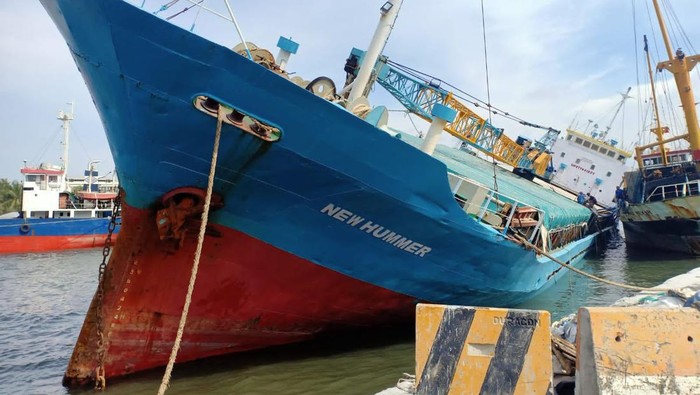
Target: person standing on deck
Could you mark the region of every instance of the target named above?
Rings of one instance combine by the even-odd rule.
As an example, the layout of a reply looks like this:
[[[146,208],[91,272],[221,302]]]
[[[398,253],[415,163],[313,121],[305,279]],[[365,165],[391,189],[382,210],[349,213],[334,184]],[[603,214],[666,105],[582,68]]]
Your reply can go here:
[[[618,186],[616,188],[614,201],[615,201],[619,210],[625,209],[627,197],[626,195],[626,191]]]
[[[597,200],[594,196],[589,193],[587,195],[586,193],[586,198],[585,205],[590,208],[592,208],[597,204]]]

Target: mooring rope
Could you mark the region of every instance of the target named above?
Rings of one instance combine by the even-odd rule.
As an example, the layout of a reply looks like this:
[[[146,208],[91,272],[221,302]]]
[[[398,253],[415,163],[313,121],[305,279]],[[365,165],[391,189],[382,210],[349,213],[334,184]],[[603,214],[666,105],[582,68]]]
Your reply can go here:
[[[191,275],[176,337],[161,385],[157,395],[163,395],[169,386],[173,368],[180,346],[187,318],[198,270],[208,218],[213,189],[220,137],[224,115],[221,104],[218,111],[217,124],[212,156],[207,189],[203,211],[201,217],[201,222]]]
[[[565,263],[551,255],[522,237],[514,233],[516,240],[522,243],[526,246],[534,250],[538,253],[550,259],[561,266],[570,270],[576,273],[584,276],[596,281],[610,285],[632,290],[641,291],[661,291],[666,292],[673,289],[667,288],[661,288],[653,287],[649,288],[625,284],[602,278],[583,271]]]

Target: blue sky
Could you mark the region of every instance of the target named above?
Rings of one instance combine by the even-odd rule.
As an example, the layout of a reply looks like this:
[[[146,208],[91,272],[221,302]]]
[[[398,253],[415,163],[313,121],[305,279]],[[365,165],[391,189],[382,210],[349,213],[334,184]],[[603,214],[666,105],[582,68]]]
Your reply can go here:
[[[576,118],[582,130],[591,118],[602,127],[607,125],[622,92],[631,85],[633,98],[624,107],[624,127],[620,115],[610,134],[628,146],[637,140],[639,117],[638,105],[649,95],[641,41],[641,34],[648,34],[654,64],[665,54],[659,36],[650,23],[651,2],[646,0],[590,0],[586,1],[544,0],[484,0],[491,103],[532,123],[564,129]],[[98,168],[103,175],[114,168],[101,124],[84,83],[62,39],[37,0],[3,0],[0,4],[0,91],[5,99],[0,111],[3,121],[1,135],[0,178],[19,179],[19,169],[25,159],[31,165],[47,162],[59,163],[61,152],[60,122],[56,118],[59,109],[69,109],[67,102],[76,101],[76,111],[70,150],[70,175],[78,175],[91,159],[101,160]],[[290,61],[288,69],[309,80],[319,76],[329,76],[341,87],[344,80],[343,65],[351,47],[366,48],[376,25],[381,0],[337,1],[322,0],[268,1],[230,0],[246,39],[277,54],[276,43],[279,35],[290,36],[301,45],[299,51]],[[487,98],[480,1],[405,0],[393,33],[385,50],[390,59],[440,78],[483,100]],[[195,32],[231,48],[240,41],[232,25],[202,12],[197,19]],[[700,25],[693,23],[700,10],[698,0],[660,0],[664,4],[672,2],[673,10],[691,43],[700,48]],[[518,135],[540,136],[542,131],[523,127],[495,116],[492,122],[514,138]],[[380,86],[370,96],[371,105],[385,104],[390,109],[403,109]],[[391,112],[390,126],[413,130],[412,124],[401,112]],[[189,29],[196,11],[190,11],[172,20]],[[677,102],[674,83],[663,83],[656,87]],[[153,12],[166,1],[147,0],[144,9]],[[168,16],[189,4],[183,0],[159,16]],[[205,0],[207,6],[223,10],[221,0]],[[678,25],[669,21],[673,40],[680,37]],[[636,12],[637,56],[635,50],[633,4]],[[687,54],[693,54],[687,43],[673,43],[683,47]],[[427,130],[427,125],[416,118],[418,129]],[[698,72],[692,72],[697,91]],[[637,90],[637,64],[641,89]],[[142,0],[129,0],[132,4],[141,5]]]

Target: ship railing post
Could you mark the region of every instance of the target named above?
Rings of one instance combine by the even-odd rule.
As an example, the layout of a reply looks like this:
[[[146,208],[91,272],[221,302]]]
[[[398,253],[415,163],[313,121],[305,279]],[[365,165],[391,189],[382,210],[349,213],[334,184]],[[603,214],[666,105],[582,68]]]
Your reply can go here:
[[[493,201],[493,197],[495,193],[495,191],[491,190],[490,194],[485,198],[479,214],[479,220],[482,221],[484,216],[485,216],[487,209],[487,208],[491,201]]]
[[[463,179],[459,178],[452,191],[453,194],[456,195],[463,182]]]
[[[536,236],[539,232],[543,223],[544,218],[544,214],[542,210],[537,210],[539,214],[539,219],[537,224],[535,230],[529,240],[532,244]]]
[[[512,220],[516,211],[517,205],[518,207],[518,203],[519,202],[515,201],[512,207],[509,215],[505,225],[502,233],[505,235],[506,234]]]

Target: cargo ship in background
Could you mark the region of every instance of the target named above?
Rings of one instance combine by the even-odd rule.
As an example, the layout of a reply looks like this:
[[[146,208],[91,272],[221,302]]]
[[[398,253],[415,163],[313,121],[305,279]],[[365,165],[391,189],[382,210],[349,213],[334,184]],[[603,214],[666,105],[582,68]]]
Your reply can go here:
[[[0,254],[29,253],[104,246],[114,208],[114,202],[118,192],[118,182],[114,173],[109,177],[100,177],[94,166],[100,161],[91,161],[84,173],[84,178],[71,178],[67,177],[70,123],[73,119],[73,110],[69,113],[60,111],[58,119],[62,121],[63,137],[63,149],[62,166],[44,163],[34,167],[26,165],[20,169],[22,176],[21,208],[19,212],[4,214],[0,219]],[[112,238],[116,238],[119,226],[115,224]]]
[[[625,179],[629,203],[621,216],[627,245],[636,250],[650,249],[675,252],[696,256],[700,255],[700,176],[698,165],[700,158],[700,128],[697,115],[695,98],[692,89],[690,74],[700,59],[700,55],[686,56],[681,48],[672,46],[658,2],[654,0],[654,5],[668,59],[658,63],[656,70],[668,70],[673,74],[685,118],[687,133],[669,138],[664,137],[670,128],[662,125],[654,85],[654,76],[646,38],[644,46],[652,91],[655,119],[656,124],[650,130],[656,137],[656,142],[636,147],[635,154],[640,169],[626,174]],[[669,150],[668,143],[683,141],[688,143],[688,149]]]
[[[233,50],[209,41],[122,0],[40,0],[63,36],[89,89],[107,134],[122,188],[122,222],[120,235],[88,312],[64,378],[64,385],[74,387],[165,365],[173,347],[199,242],[203,242],[200,266],[177,362],[306,340],[328,329],[382,326],[412,319],[416,301],[510,307],[546,289],[567,271],[562,266],[579,264],[601,230],[588,225],[593,216],[590,209],[469,153],[437,144],[443,130],[495,161],[545,176],[552,160],[548,148],[519,144],[466,106],[457,95],[381,55],[401,6],[401,0],[382,1],[379,26],[367,51],[354,49],[345,64],[345,87],[337,91],[332,80],[323,76],[307,81],[286,71],[290,56],[297,52],[298,44],[281,36],[277,58],[266,50],[243,42]],[[412,112],[431,123],[425,139],[406,134],[387,126],[388,110],[383,106],[370,106],[367,96],[374,81],[384,87]],[[203,239],[197,237],[205,207],[209,175],[214,177],[211,209]]]
[[[616,204],[612,201],[615,196],[616,187],[622,186],[624,174],[632,169],[626,163],[633,157],[632,153],[623,147],[610,133],[616,119],[629,95],[630,87],[625,93],[621,93],[622,97],[609,123],[604,130],[598,130],[598,124],[589,119],[589,125],[582,131],[575,128],[573,124],[566,130],[566,137],[562,136],[553,146],[553,166],[555,170],[550,182],[575,194],[579,193],[590,194],[595,197],[598,203],[608,206],[612,210],[616,210]]]

